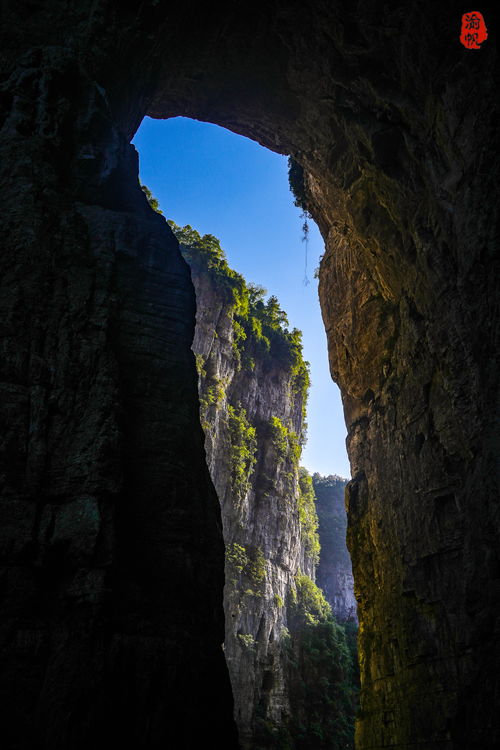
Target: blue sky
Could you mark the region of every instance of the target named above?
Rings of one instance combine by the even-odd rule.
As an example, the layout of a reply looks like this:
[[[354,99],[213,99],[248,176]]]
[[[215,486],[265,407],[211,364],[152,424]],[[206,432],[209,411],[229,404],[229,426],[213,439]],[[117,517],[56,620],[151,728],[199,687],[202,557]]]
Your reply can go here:
[[[300,462],[310,471],[349,477],[350,473],[345,447],[345,429],[339,392],[329,375],[326,339],[319,306],[317,284],[314,273],[324,248],[322,239],[314,223],[310,221],[307,272],[310,283],[305,285],[305,246],[302,240],[300,209],[295,207],[288,185],[287,158],[269,151],[253,141],[214,125],[179,117],[162,121],[145,118],[133,141],[139,153],[141,182],[149,187],[158,200],[165,216],[182,226],[189,224],[202,234],[212,234],[219,238],[230,265],[249,281],[265,286],[269,294],[275,294],[286,312],[291,326],[303,331],[304,357],[310,362],[312,383],[308,407],[308,440]]]

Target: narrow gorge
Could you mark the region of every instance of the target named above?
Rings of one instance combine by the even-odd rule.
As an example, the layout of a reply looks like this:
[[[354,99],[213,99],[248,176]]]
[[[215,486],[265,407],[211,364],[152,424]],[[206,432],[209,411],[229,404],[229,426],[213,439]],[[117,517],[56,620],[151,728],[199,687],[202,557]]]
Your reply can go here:
[[[229,267],[217,238],[169,222],[191,271],[198,301],[193,345],[199,378],[200,410],[209,470],[220,500],[226,553],[224,603],[226,627],[224,648],[235,700],[235,717],[243,750],[274,748],[305,750],[353,747],[357,685],[355,609],[346,611],[355,602],[346,541],[346,516],[343,498],[346,480],[334,481],[337,497],[322,497],[322,525],[327,553],[323,567],[324,584],[333,594],[330,605],[314,582],[323,547],[319,533],[314,486],[328,481],[315,474],[315,482],[299,462],[305,436],[306,406],[309,383],[308,365],[302,357],[301,332],[288,330],[288,321],[275,296],[265,301],[265,289],[249,283]]]

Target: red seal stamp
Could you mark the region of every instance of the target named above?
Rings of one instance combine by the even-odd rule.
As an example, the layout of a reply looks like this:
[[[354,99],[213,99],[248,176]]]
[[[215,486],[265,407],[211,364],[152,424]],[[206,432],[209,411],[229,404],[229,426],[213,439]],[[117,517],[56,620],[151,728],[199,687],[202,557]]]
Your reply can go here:
[[[487,28],[485,24],[484,19],[481,13],[476,11],[473,11],[462,15],[462,22],[460,40],[463,45],[468,49],[480,49],[480,44],[488,38]]]

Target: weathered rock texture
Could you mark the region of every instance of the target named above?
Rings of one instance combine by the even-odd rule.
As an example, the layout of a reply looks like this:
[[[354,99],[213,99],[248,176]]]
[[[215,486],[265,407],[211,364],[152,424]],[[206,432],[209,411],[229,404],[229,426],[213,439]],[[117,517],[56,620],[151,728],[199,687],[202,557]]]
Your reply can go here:
[[[300,444],[304,426],[306,390],[300,387],[290,362],[278,356],[273,347],[269,352],[249,333],[238,341],[237,305],[228,286],[230,279],[214,272],[200,254],[183,247],[181,239],[181,249],[190,265],[197,298],[196,328],[193,343],[199,374],[200,414],[205,433],[207,462],[221,505],[226,557],[224,603],[226,625],[224,649],[233,688],[236,721],[242,747],[252,749],[256,747],[256,733],[261,722],[279,728],[291,714],[285,643],[289,643],[287,605],[296,589],[295,576],[301,573],[314,579],[317,557],[309,548],[299,511],[301,497],[299,468]],[[309,512],[317,526],[316,511],[311,497]]]
[[[96,736],[133,737],[137,747],[157,747],[172,730],[172,716],[182,717],[182,747],[198,747],[197,726],[223,740],[232,713],[220,655],[222,549],[216,501],[202,458],[202,437],[196,415],[196,377],[189,347],[193,324],[193,291],[167,232],[150,213],[138,189],[136,159],[128,142],[145,113],[162,118],[181,114],[215,122],[296,158],[307,170],[307,200],[325,238],[326,251],[320,272],[320,290],[333,374],[343,391],[353,478],[348,494],[350,539],[361,629],[362,711],[358,727],[358,748],[492,748],[500,746],[499,679],[500,558],[496,420],[498,407],[497,86],[494,18],[481,6],[491,35],[479,51],[467,50],[459,43],[461,4],[411,0],[392,7],[375,2],[210,3],[193,11],[192,3],[52,1],[3,3],[0,75],[2,202],[2,463],[4,587],[2,619],[4,746],[66,748],[97,746]]]
[[[172,224],[185,259],[190,264],[197,297],[196,329],[193,344],[199,374],[200,414],[205,433],[208,466],[221,503],[226,559],[224,606],[226,618],[225,654],[231,679],[241,746],[247,750],[332,750],[353,748],[358,679],[355,661],[355,625],[344,628],[333,619],[329,603],[314,582],[320,551],[316,497],[311,476],[299,464],[309,377],[300,347],[300,332],[286,329],[286,316],[273,296],[264,304],[262,291],[246,282],[228,267],[218,242],[210,234],[203,237],[189,227],[182,229]],[[346,545],[346,515],[343,499],[346,480],[316,476],[316,484],[326,495],[323,523],[327,554],[324,576],[330,587],[336,608],[343,620],[351,619],[355,604],[350,563]]]
[[[321,548],[319,563],[316,572],[316,583],[323,591],[337,620],[341,622],[357,621],[357,607],[354,595],[354,583],[350,556],[346,544],[347,518],[344,497],[347,480],[337,476],[323,477],[316,473],[312,476],[319,524],[318,530]]]

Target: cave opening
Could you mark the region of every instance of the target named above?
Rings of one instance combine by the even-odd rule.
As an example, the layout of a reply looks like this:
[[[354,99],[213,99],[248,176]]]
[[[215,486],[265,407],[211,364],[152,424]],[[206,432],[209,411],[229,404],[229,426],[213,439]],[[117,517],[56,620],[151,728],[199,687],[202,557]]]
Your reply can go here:
[[[180,115],[218,124],[296,159],[305,170],[310,209],[327,244],[319,284],[332,373],[342,388],[353,477],[348,489],[349,531],[361,621],[362,706],[356,740],[358,748],[498,748],[500,741],[498,710],[499,527],[496,423],[498,322],[498,184],[495,26],[480,50],[465,49],[459,38],[461,9],[454,3],[326,3],[208,4],[193,14],[193,4],[88,2],[7,3],[1,62],[2,188],[5,199],[1,285],[3,350],[0,406],[8,424],[2,448],[2,548],[5,582],[2,703],[6,723],[4,745],[18,748],[163,747],[237,746],[228,679],[221,651],[223,560],[219,507],[205,461],[193,354],[194,300],[187,272],[161,219],[152,215],[138,186],[136,157],[128,143],[144,116],[167,118]],[[234,555],[258,577],[261,559],[254,548],[247,557]],[[242,627],[242,645],[252,654],[251,634]]]

